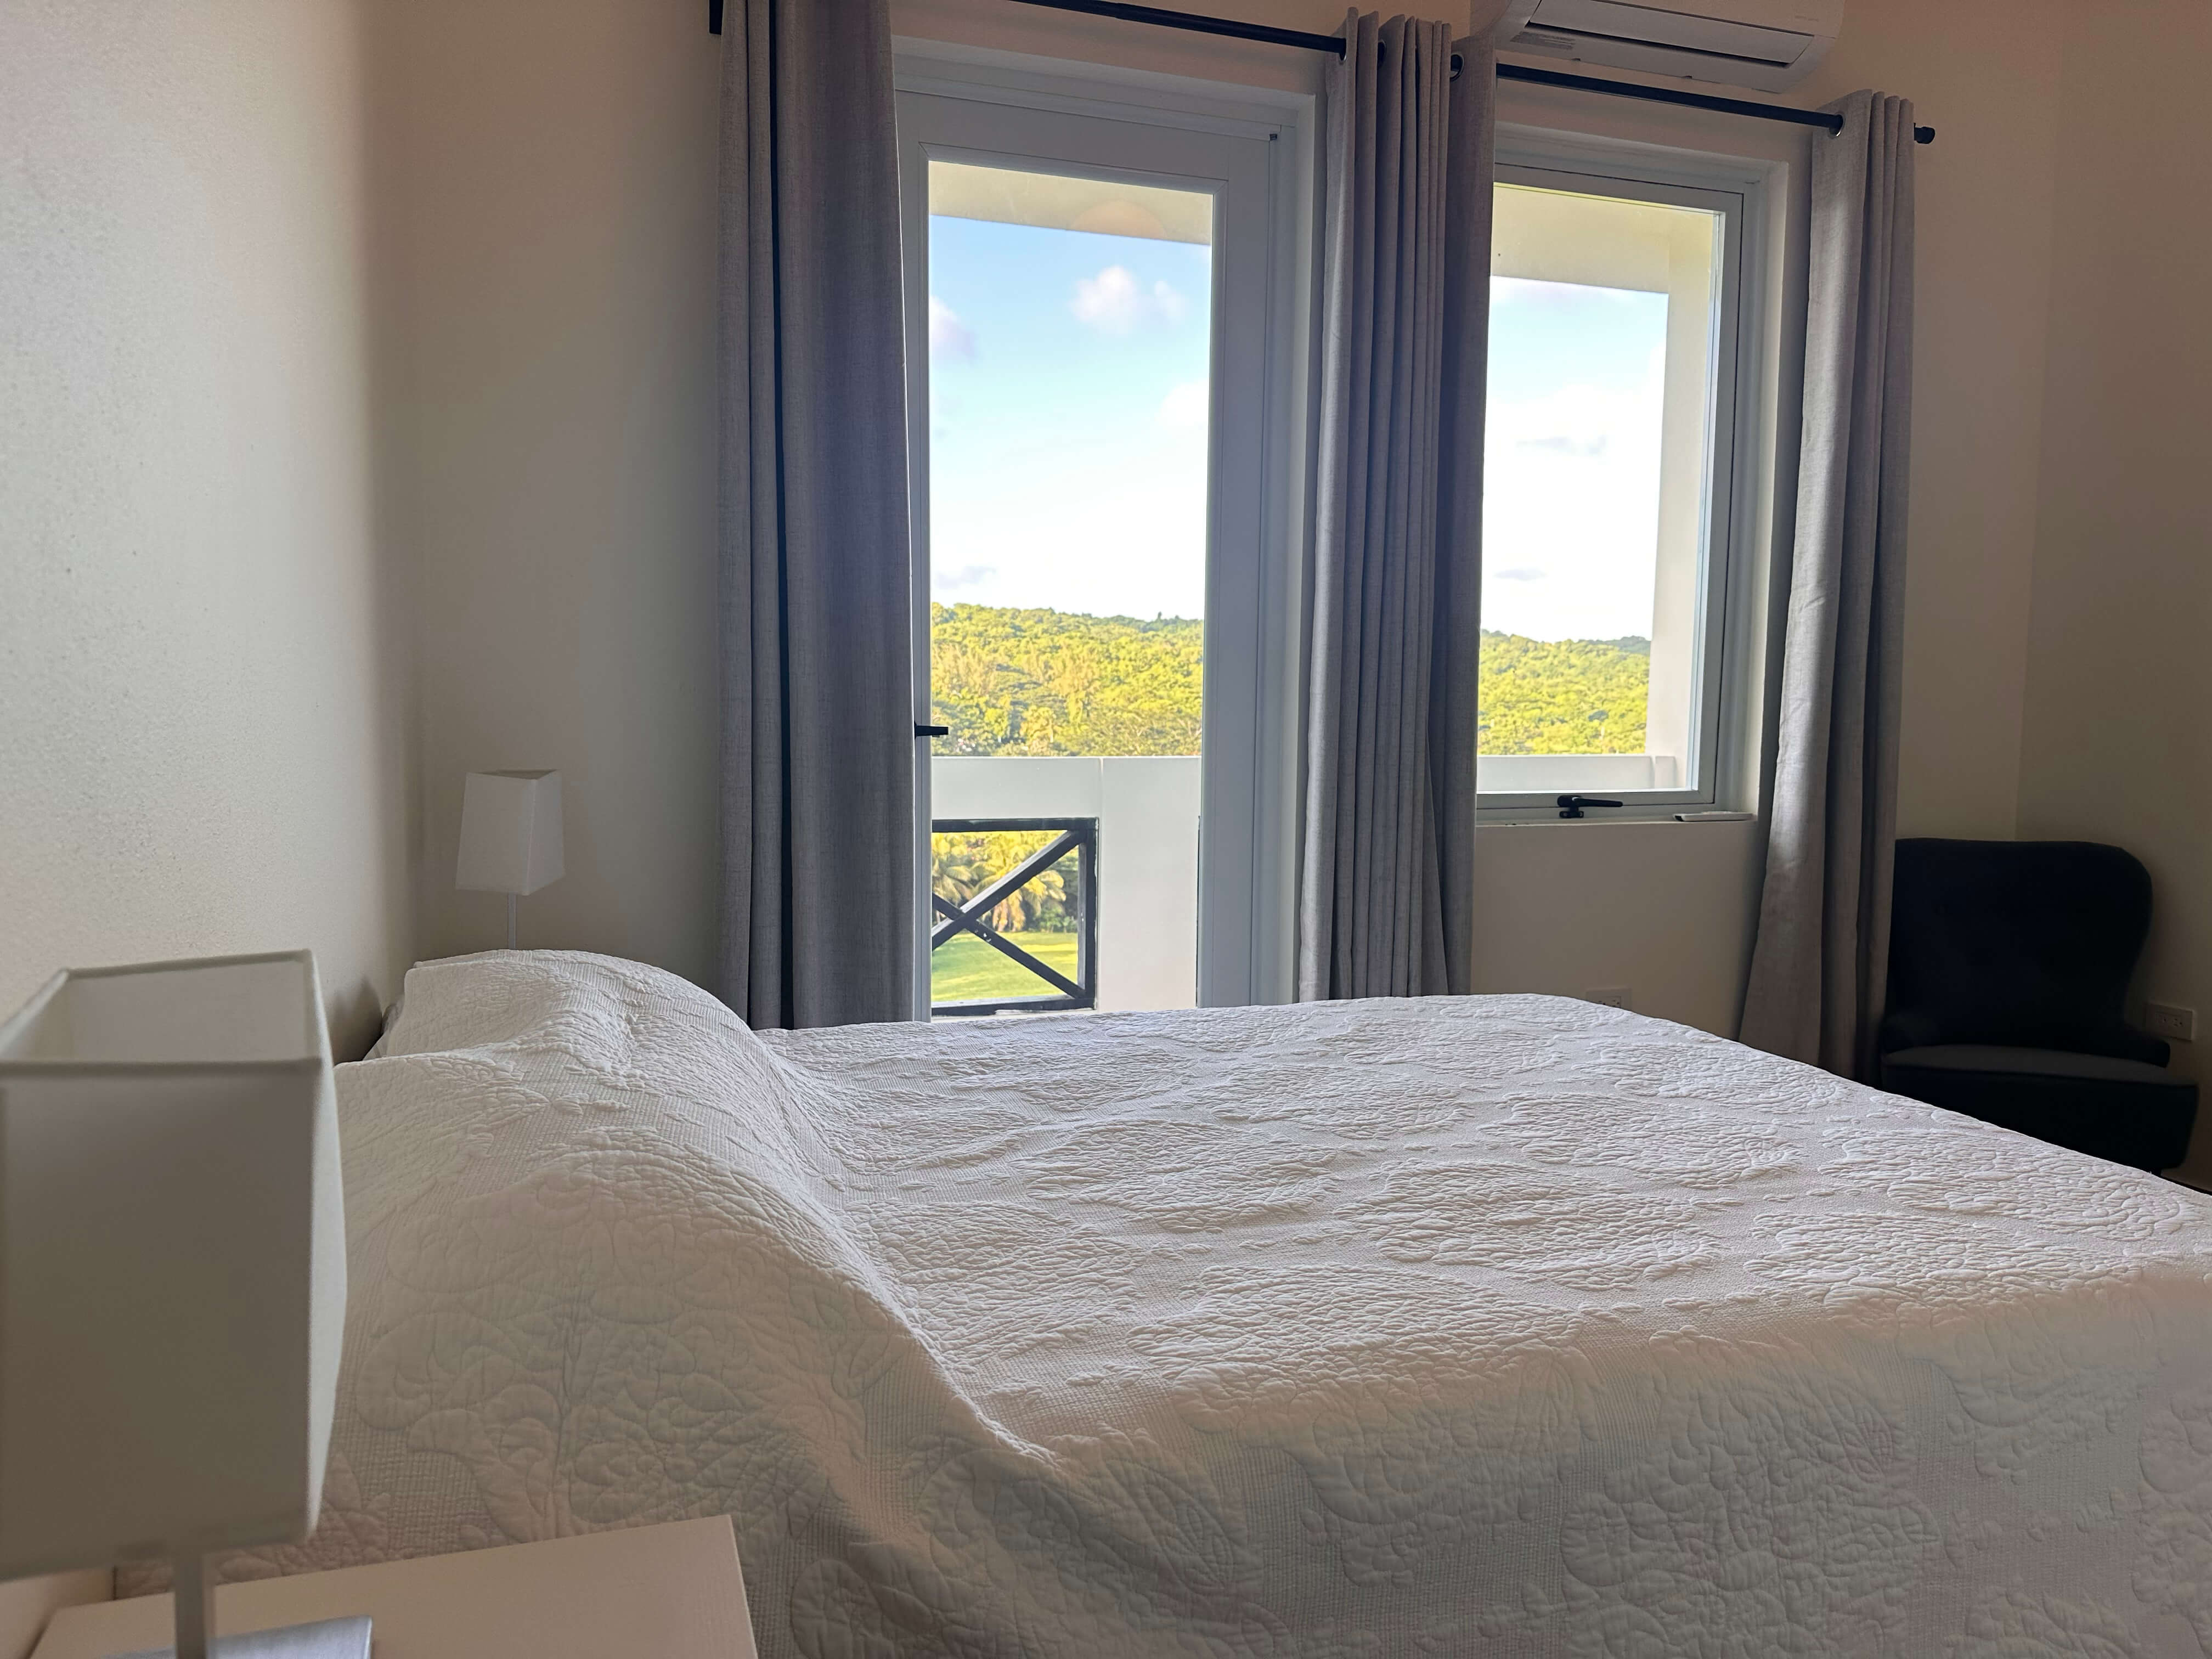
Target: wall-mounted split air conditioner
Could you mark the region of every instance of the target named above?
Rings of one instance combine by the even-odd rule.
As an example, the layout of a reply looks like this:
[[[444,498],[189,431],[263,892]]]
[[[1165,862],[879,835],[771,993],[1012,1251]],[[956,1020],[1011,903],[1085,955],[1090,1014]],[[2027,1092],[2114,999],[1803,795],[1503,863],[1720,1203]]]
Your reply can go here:
[[[1512,0],[1494,38],[1502,50],[1773,91],[1792,87],[1822,58],[1840,27],[1844,0]]]

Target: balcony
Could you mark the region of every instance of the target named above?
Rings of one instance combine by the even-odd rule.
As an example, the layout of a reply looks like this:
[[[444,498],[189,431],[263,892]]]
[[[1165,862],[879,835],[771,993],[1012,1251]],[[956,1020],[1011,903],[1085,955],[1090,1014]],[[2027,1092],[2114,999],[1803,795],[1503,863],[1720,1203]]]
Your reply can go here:
[[[1113,1010],[1188,1007],[1196,1002],[1200,758],[1192,757],[945,757],[932,761],[932,807],[939,875],[932,960],[933,1012],[939,1017],[1090,1007]],[[957,879],[947,861],[962,841],[985,836],[1025,837],[998,860],[1013,865],[988,878]],[[1052,902],[1022,906],[1019,890],[1049,882]],[[1049,924],[1030,928],[995,925],[1025,913]]]

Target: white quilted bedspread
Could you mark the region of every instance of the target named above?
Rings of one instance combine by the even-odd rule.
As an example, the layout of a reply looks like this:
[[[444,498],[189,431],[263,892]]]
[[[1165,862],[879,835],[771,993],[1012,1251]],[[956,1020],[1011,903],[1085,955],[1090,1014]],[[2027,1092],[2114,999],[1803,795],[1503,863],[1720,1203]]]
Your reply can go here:
[[[705,994],[655,970],[590,955],[499,954],[418,966],[380,1056],[339,1073],[354,1279],[326,1516],[313,1542],[233,1569],[289,1571],[728,1511],[734,1518],[764,1655],[1086,1656],[2198,1654],[2212,1636],[2212,1211],[2181,1189],[1656,1020],[1533,995],[878,1027],[757,1037]]]

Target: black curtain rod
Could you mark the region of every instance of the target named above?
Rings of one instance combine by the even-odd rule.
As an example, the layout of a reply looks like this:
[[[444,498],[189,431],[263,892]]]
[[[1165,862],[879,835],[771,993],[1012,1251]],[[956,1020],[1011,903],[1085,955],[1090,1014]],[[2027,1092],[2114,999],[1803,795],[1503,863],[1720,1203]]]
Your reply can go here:
[[[1832,136],[1842,130],[1843,118],[1831,113],[1504,63],[1496,66],[1498,79],[1591,92],[1822,129]],[[1218,36],[1328,52],[1341,58],[1346,47],[1343,37],[1243,22],[1114,0],[1015,0],[1024,3],[1060,11],[1106,17]],[[720,34],[725,0],[709,0],[709,32]],[[1932,144],[1936,133],[1931,126],[1915,126],[1912,133],[1917,144]],[[1455,75],[1460,66],[1455,54],[1451,66]]]
[[[1249,23],[1114,0],[1016,0],[1019,3],[1042,6],[1047,9],[1111,18],[1193,32],[1329,52],[1340,58],[1346,49],[1342,37]]]

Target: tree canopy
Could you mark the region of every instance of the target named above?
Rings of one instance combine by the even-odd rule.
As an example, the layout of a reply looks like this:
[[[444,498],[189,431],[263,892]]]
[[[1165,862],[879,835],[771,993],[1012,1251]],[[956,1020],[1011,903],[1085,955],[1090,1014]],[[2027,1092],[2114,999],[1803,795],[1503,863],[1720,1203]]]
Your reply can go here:
[[[1540,641],[1485,630],[1482,635],[1480,675],[1480,752],[1491,755],[1636,754],[1645,749],[1650,643],[1645,639]]]
[[[1194,755],[1200,752],[1203,623],[1197,619],[1096,617],[1050,611],[932,604],[933,699],[937,721],[951,728],[936,751],[945,755]]]
[[[1200,752],[1204,623],[1198,619],[1096,617],[1046,610],[932,604],[933,698],[937,720],[951,728],[937,751],[947,755],[1191,755]],[[1643,752],[1650,661],[1648,639],[1543,641],[1485,630],[1480,669],[1481,753],[1504,755]]]

